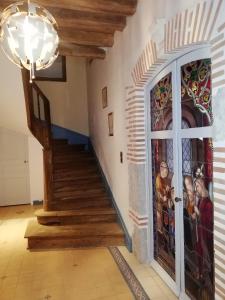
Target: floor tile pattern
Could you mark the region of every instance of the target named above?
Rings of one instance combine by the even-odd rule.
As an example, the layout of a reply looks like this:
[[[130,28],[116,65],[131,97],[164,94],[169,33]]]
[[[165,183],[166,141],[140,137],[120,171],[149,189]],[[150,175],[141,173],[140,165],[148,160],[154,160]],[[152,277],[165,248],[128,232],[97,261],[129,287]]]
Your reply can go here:
[[[133,272],[129,266],[126,261],[117,247],[109,247],[109,249],[121,272],[126,281],[130,288],[136,300],[150,300],[150,299],[146,293],[142,286]]]

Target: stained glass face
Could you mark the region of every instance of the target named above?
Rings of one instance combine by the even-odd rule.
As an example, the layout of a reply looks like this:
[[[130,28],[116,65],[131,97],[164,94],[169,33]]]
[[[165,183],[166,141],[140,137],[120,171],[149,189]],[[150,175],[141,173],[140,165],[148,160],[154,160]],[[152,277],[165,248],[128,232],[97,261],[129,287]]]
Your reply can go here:
[[[211,86],[211,59],[202,59],[187,64],[181,67],[181,99],[182,115],[182,119],[189,121],[189,127],[194,128],[198,127],[211,126],[212,124]]]
[[[212,191],[212,143],[211,139],[201,138],[203,139],[182,139],[183,153],[183,192],[184,206],[183,210],[184,218],[184,241],[185,273],[185,284],[186,292],[190,297],[191,299],[212,300],[214,299],[214,273],[213,240],[213,214]]]
[[[173,144],[171,139],[167,139],[165,140],[152,140],[152,171],[153,181],[152,179],[153,187],[153,209],[154,231],[154,258],[166,271],[175,280],[175,213],[173,169]]]
[[[168,128],[167,128],[169,124],[172,119],[172,73],[169,73],[169,74],[162,78],[154,87],[151,91],[151,130],[153,131],[168,130]]]

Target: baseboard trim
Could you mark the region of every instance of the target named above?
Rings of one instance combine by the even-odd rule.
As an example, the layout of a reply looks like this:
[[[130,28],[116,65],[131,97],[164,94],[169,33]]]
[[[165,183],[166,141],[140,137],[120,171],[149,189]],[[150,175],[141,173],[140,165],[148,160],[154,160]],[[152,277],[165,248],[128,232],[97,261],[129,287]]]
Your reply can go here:
[[[123,220],[122,216],[115,200],[112,192],[107,180],[100,163],[95,151],[95,150],[91,142],[89,142],[89,147],[90,151],[92,151],[94,155],[103,180],[107,193],[110,198],[112,202],[112,204],[115,209],[117,213],[118,220],[122,227],[124,231],[125,235],[125,240],[126,246],[129,252],[132,252],[132,240],[131,236],[130,236],[125,223]]]

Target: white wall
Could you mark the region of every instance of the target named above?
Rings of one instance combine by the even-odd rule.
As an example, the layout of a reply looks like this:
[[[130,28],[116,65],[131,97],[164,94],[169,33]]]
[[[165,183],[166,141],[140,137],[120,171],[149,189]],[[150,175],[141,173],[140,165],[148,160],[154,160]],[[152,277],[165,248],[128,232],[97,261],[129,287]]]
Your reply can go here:
[[[20,132],[27,134],[29,133],[27,125],[26,113],[25,106],[24,95],[22,81],[21,71],[18,67],[8,60],[0,49],[0,126]]]
[[[101,164],[112,190],[115,199],[130,233],[132,232],[132,226],[128,214],[129,205],[128,200],[128,166],[125,155],[126,149],[125,106],[124,108],[125,91],[125,87],[132,84],[131,72],[139,56],[149,40],[155,33],[151,30],[157,23],[174,15],[185,8],[193,5],[197,1],[191,0],[187,1],[183,0],[160,0],[156,1],[152,0],[141,0],[138,4],[136,15],[128,18],[127,26],[122,33],[116,33],[115,38],[115,42],[113,48],[109,49],[105,61],[95,60],[88,68],[88,96],[90,136]],[[110,111],[114,112],[114,120],[115,126],[114,133],[114,137],[108,137],[107,116]],[[108,97],[109,107],[103,110],[101,104],[101,90],[104,86],[108,86]],[[120,164],[120,151],[123,151],[124,157],[124,163]]]
[[[37,83],[49,100],[51,105],[51,111],[52,123],[59,126],[72,130],[85,135],[89,135],[88,120],[87,95],[86,61],[85,59],[72,57],[66,57],[67,75],[67,82],[60,82],[40,81]]]
[[[34,139],[29,130],[27,124],[27,118],[26,114],[25,103],[22,80],[21,71],[18,67],[8,60],[0,49],[0,127],[11,130],[19,136],[21,134],[29,138],[29,160],[30,182],[30,198],[31,202],[34,200],[43,200],[43,161],[41,151],[41,147],[39,143]]]
[[[42,147],[38,141],[33,136],[29,136],[28,140],[29,156],[29,163],[30,183],[30,199],[31,203],[35,200],[39,200],[39,201],[44,199],[44,190],[43,159],[43,154]]]

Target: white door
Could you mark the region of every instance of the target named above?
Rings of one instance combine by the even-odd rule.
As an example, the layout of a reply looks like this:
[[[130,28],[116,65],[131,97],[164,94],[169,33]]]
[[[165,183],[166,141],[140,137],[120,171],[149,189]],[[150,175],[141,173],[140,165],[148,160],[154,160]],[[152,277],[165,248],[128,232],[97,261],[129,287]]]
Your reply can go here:
[[[29,184],[28,152],[28,139],[25,135],[1,128],[0,131],[0,206],[17,205],[30,203]]]
[[[211,128],[212,122],[211,97],[211,63],[209,49],[201,49],[184,56],[167,67],[153,80],[148,89],[150,97],[149,110],[150,118],[148,135],[150,175],[152,186],[151,192],[152,222],[151,238],[152,252],[152,265],[181,299],[214,300],[213,229],[212,179],[212,132]]]

